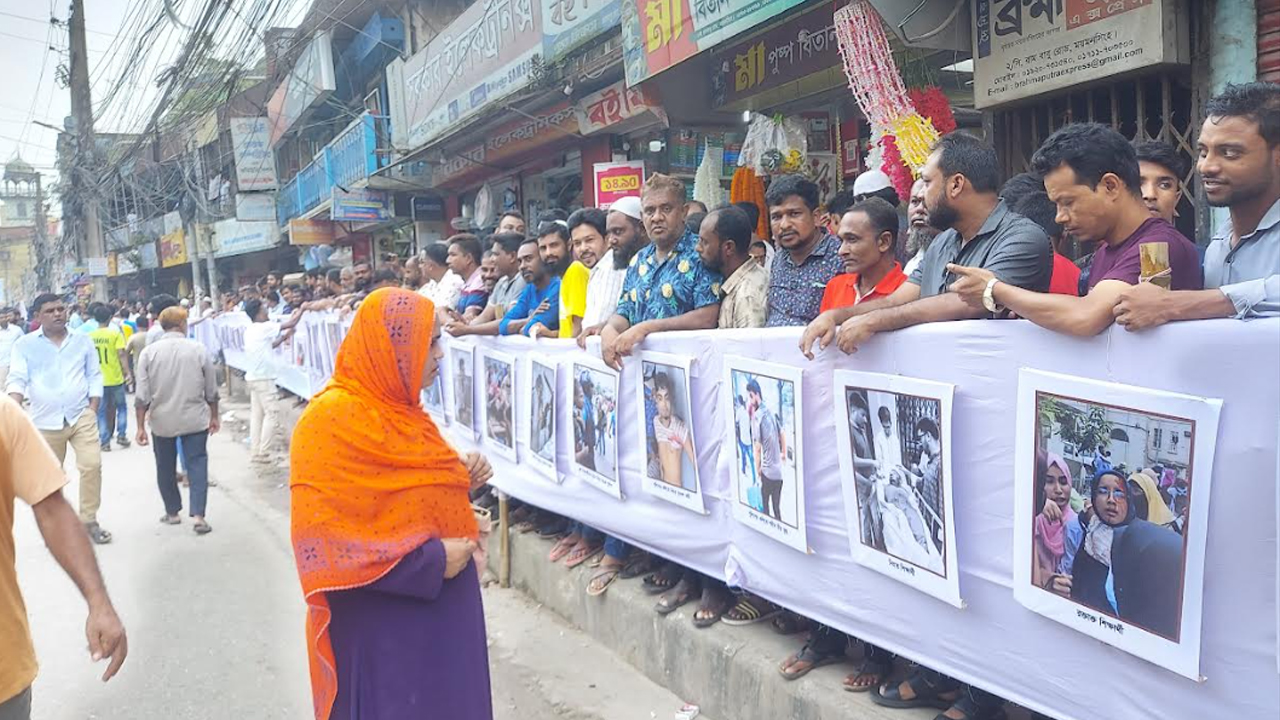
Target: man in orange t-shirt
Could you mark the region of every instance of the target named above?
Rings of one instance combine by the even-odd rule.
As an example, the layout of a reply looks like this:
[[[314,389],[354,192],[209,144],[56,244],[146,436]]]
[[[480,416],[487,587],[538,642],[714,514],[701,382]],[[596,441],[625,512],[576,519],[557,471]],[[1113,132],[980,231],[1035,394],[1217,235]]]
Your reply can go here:
[[[80,589],[90,608],[85,631],[93,660],[111,658],[103,680],[112,678],[126,659],[127,647],[125,631],[109,600],[85,528],[60,491],[67,480],[58,461],[28,416],[13,399],[0,395],[0,718],[30,718],[31,686],[36,676],[37,666],[24,605],[16,578],[13,515],[15,498],[32,507],[39,530],[54,557]]]
[[[897,212],[889,203],[879,198],[869,198],[849,208],[840,218],[837,234],[841,241],[838,253],[845,263],[845,273],[837,276],[828,282],[820,306],[820,312],[852,305],[872,299],[887,297],[908,279],[894,256],[899,224]]]

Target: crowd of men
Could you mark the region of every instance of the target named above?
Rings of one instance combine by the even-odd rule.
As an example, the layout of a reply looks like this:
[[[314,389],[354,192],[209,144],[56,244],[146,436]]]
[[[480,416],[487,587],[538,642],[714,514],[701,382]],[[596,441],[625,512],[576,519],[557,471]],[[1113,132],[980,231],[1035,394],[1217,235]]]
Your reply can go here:
[[[262,407],[275,391],[269,355],[307,309],[351,308],[377,287],[406,286],[433,300],[451,336],[490,335],[573,338],[583,347],[597,335],[604,362],[618,369],[655,331],[803,326],[800,349],[808,358],[833,344],[848,354],[885,333],[929,322],[1020,317],[1056,332],[1092,336],[1117,323],[1133,332],[1177,320],[1250,317],[1280,312],[1280,85],[1253,83],[1229,87],[1208,103],[1198,142],[1197,168],[1208,204],[1226,209],[1230,220],[1206,241],[1205,255],[1173,226],[1188,168],[1172,147],[1152,140],[1133,144],[1108,126],[1079,123],[1060,128],[1035,152],[1029,172],[1002,181],[993,146],[960,130],[938,140],[908,197],[900,199],[882,172],[863,173],[854,187],[823,200],[815,183],[797,174],[773,178],[762,208],[746,202],[707,209],[689,201],[680,179],[651,174],[639,198],[625,198],[608,207],[547,212],[529,229],[520,212],[507,211],[489,236],[463,233],[426,247],[402,264],[395,255],[341,269],[307,271],[301,284],[284,286],[278,273],[229,295],[222,309],[243,309],[254,321],[245,343],[255,365],[248,380]],[[154,416],[165,400],[143,397],[158,387],[142,378],[151,341],[139,354],[101,329],[147,329],[140,308],[115,304],[88,309],[90,332],[74,342],[32,340],[8,330],[15,318],[0,315],[0,361],[10,395],[20,402],[28,395],[32,362],[61,363],[80,395],[32,401],[31,416],[59,457],[70,442],[81,470],[81,519],[97,543],[111,538],[96,522],[99,452],[127,443],[127,416],[103,409],[136,381],[139,425],[149,404],[153,432],[190,444],[196,423],[217,431],[217,393],[182,400],[210,410],[193,424],[168,427]],[[778,666],[783,677],[793,681],[818,666],[843,660],[854,639],[676,564],[659,560],[578,522],[525,505],[512,514],[517,527],[557,539],[549,558],[573,566],[602,555],[584,591],[601,596],[616,580],[641,577],[663,615],[696,600],[696,625],[771,623],[781,633],[809,631],[801,648]],[[844,681],[845,690],[870,693],[877,703],[891,707],[937,706],[949,720],[1000,717],[1003,700],[918,666],[900,682],[888,684],[894,657],[864,643],[861,664]],[[154,436],[168,523],[178,516],[167,480],[175,453],[169,441]],[[175,347],[165,358],[151,358],[163,373],[204,373],[193,354]],[[51,330],[66,313],[61,300],[41,298],[32,319]],[[263,460],[269,421],[255,408],[254,454]],[[1094,246],[1091,254],[1073,263],[1065,251],[1076,244]],[[770,239],[755,234],[760,211],[767,213]],[[181,324],[165,323],[163,333],[186,332],[186,313]],[[193,323],[215,314],[206,300]],[[196,505],[193,455],[186,456]],[[29,490],[22,498],[38,503],[45,497]]]

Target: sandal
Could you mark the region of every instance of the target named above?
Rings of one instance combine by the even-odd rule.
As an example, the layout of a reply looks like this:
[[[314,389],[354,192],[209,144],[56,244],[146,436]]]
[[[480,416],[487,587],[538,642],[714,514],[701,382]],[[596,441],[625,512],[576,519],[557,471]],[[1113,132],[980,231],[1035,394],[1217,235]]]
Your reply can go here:
[[[961,693],[960,697],[945,711],[935,716],[934,720],[1006,720],[1007,716],[1003,707],[995,707],[985,708],[973,699],[969,693]]]
[[[620,566],[614,565],[600,568],[590,579],[586,590],[586,594],[591,597],[597,597],[603,595],[616,580],[620,570]]]
[[[548,557],[549,562],[555,563],[562,559],[567,555],[579,544],[582,538],[579,534],[576,538],[573,534],[559,540],[550,551]]]
[[[564,565],[568,568],[574,568],[591,559],[603,553],[603,544],[592,545],[579,543],[572,550],[565,559]]]
[[[893,667],[867,660],[863,660],[854,672],[849,674],[843,681],[843,687],[845,691],[857,693],[867,692],[879,686],[891,673]]]
[[[693,592],[693,582],[683,577],[669,590],[659,597],[654,609],[660,615],[668,615],[692,600]]]
[[[656,594],[663,593],[671,589],[679,582],[683,575],[683,568],[673,563],[669,563],[642,580],[642,588],[649,594]]]
[[[799,679],[818,667],[839,662],[844,659],[844,654],[823,654],[814,649],[810,643],[806,643],[800,650],[787,658],[783,663],[778,666],[778,671],[786,680],[794,680]],[[805,667],[797,667],[806,663]]]
[[[168,515],[163,515],[159,520],[159,522],[169,525],[176,525],[181,524],[181,515],[175,515],[172,516]]]
[[[735,626],[749,625],[771,619],[783,612],[782,608],[754,595],[744,595],[724,616],[721,621],[728,625]]]
[[[922,707],[933,707],[944,711],[954,705],[963,694],[958,683],[947,678],[942,682],[933,682],[922,672],[918,670],[893,686],[882,685],[870,692],[870,698],[878,705],[899,709]]]
[[[211,526],[204,520],[199,520],[194,523],[193,530],[197,535],[204,535],[210,533],[212,530]]]
[[[619,576],[622,579],[633,579],[652,572],[655,568],[656,561],[652,555],[646,552],[640,551],[635,551],[622,569]]]
[[[86,530],[89,536],[94,543],[100,545],[109,544],[112,540],[112,534],[101,527],[97,522],[86,524]]]
[[[698,608],[693,617],[693,625],[697,628],[706,628],[718,622],[729,608],[733,598],[726,588],[717,582],[713,582],[704,587]]]
[[[812,624],[808,619],[793,612],[784,610],[771,621],[771,628],[777,633],[784,636],[794,634],[809,629]]]

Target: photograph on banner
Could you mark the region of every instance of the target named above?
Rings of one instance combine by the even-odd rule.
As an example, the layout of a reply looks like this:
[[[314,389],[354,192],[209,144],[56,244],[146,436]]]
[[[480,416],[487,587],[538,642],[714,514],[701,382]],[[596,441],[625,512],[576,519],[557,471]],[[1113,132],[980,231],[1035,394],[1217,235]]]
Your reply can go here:
[[[953,385],[891,375],[837,370],[834,376],[836,434],[851,551],[855,561],[956,606],[961,606],[953,518],[950,425]]]
[[[644,408],[643,420],[636,437],[644,449],[645,466],[641,471],[646,492],[700,514],[706,513],[698,473],[693,428],[693,415],[689,380],[692,357],[645,352],[640,354],[642,381],[638,386],[636,398],[638,408]]]
[[[513,462],[517,462],[515,418],[515,360],[513,356],[485,349],[481,353],[481,376],[483,401],[480,405],[482,437],[485,445],[499,455]]]
[[[422,404],[425,411],[432,415],[438,423],[447,425],[448,421],[445,410],[443,382],[438,372],[432,384],[424,388],[422,392]]]
[[[529,429],[528,444],[529,451],[528,458],[531,464],[545,475],[556,481],[560,480],[557,463],[556,431],[557,365],[547,357],[535,355],[529,357],[529,371],[527,375],[530,389],[529,420],[526,425]]]
[[[470,432],[472,440],[476,439],[478,427],[475,416],[475,346],[469,343],[451,342],[448,347],[449,381],[451,385],[453,418],[455,425]]]
[[[733,418],[732,436],[737,453],[732,464],[735,501],[732,505],[735,519],[803,553],[808,551],[805,522],[802,453],[801,369],[736,356],[724,356],[724,406],[729,417]]]
[[[1207,519],[1220,401],[1025,369],[1020,373],[1015,481],[1014,566],[1015,596],[1023,606],[1191,679],[1199,678],[1200,625]]]
[[[574,461],[576,472],[580,477],[608,494],[621,498],[621,490],[617,465],[617,429],[616,424],[619,375],[601,363],[578,359],[572,365]]]

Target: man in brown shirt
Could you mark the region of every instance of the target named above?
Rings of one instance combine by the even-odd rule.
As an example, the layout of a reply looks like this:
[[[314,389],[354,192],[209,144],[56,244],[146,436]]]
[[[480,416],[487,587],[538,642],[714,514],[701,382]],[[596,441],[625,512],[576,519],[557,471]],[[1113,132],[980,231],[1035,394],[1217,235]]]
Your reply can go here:
[[[191,513],[196,534],[205,535],[212,530],[205,520],[208,480],[207,437],[220,429],[216,376],[209,354],[199,342],[187,338],[187,311],[180,307],[170,307],[162,312],[159,319],[164,334],[141,352],[135,372],[137,384],[135,403],[138,427],[137,444],[145,447],[153,439],[159,489],[167,512],[159,521],[173,526],[181,522],[182,497],[178,489],[176,467],[179,437],[190,486]],[[147,438],[145,423],[149,413],[153,437]]]
[[[31,716],[31,685],[38,671],[24,604],[16,579],[13,527],[15,497],[32,507],[42,537],[56,559],[79,588],[89,607],[86,635],[93,660],[111,658],[103,681],[115,675],[127,657],[126,633],[107,595],[86,531],[60,491],[66,480],[60,464],[30,419],[15,401],[0,395],[0,720],[25,720]]]

